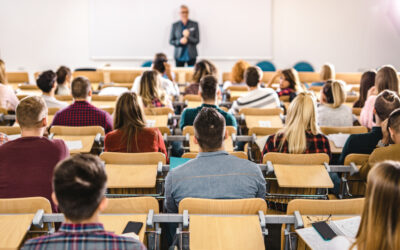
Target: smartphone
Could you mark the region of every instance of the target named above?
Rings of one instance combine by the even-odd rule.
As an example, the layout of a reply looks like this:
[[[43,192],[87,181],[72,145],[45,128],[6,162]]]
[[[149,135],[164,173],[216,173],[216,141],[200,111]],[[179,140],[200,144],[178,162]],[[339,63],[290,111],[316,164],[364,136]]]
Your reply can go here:
[[[132,232],[138,235],[143,225],[143,224],[144,223],[140,222],[129,221],[126,226],[124,230],[123,229],[123,234],[127,233],[131,233]]]
[[[315,229],[321,236],[324,240],[330,240],[336,236],[338,236],[337,235],[325,221],[321,221],[321,222],[312,223],[312,225]]]

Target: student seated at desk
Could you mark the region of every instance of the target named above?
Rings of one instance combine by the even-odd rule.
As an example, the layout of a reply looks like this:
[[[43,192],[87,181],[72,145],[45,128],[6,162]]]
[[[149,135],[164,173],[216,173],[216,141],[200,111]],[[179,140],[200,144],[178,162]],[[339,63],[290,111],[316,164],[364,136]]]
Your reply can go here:
[[[367,179],[368,173],[375,164],[383,161],[388,160],[400,161],[400,153],[399,155],[400,149],[400,109],[395,109],[390,115],[388,119],[387,126],[387,130],[389,134],[389,142],[391,145],[384,147],[378,148],[373,151],[369,157],[368,162],[361,167],[359,171],[362,178]]]
[[[51,190],[52,192],[51,179],[53,170],[57,163],[69,156],[69,151],[63,140],[50,140],[42,136],[47,126],[47,108],[43,99],[38,96],[30,96],[21,100],[16,110],[16,118],[21,128],[21,138],[10,141],[0,146],[0,198],[15,198],[41,196],[51,200]],[[56,211],[56,206],[52,204],[53,211]]]
[[[141,77],[140,82],[139,94],[143,101],[144,106],[150,108],[159,107],[163,107],[167,106],[173,109],[172,103],[167,94],[161,87],[161,78],[156,71],[152,70],[143,72]]]
[[[41,73],[36,81],[36,83],[38,87],[42,92],[42,96],[48,108],[58,108],[62,109],[68,106],[68,104],[64,102],[58,101],[55,97],[55,93],[58,85],[57,84],[57,78],[56,74],[52,70],[48,70]]]
[[[387,120],[392,111],[396,109],[400,108],[400,99],[396,93],[392,91],[388,90],[383,90],[377,97],[375,102],[374,113],[376,125],[372,128],[371,132],[360,134],[356,134],[350,135],[345,144],[342,151],[341,155],[339,159],[339,164],[343,164],[345,159],[347,155],[355,153],[358,154],[371,154],[378,145],[383,146],[388,143],[387,140],[381,141],[383,137],[383,132],[388,136],[387,127]]]
[[[56,233],[28,240],[22,248],[23,250],[36,249],[95,249],[99,250],[126,249],[141,250],[146,249],[142,243],[132,237],[118,236],[111,232],[107,232],[99,221],[99,214],[107,207],[107,200],[105,197],[107,176],[105,170],[104,165],[97,156],[86,154],[80,154],[69,158],[59,163],[54,170],[53,181],[54,192],[52,194],[52,199],[58,206],[60,210],[64,213],[65,221]]]
[[[4,144],[4,143],[8,142],[8,138],[6,134],[2,133],[0,133],[0,145]]]
[[[71,71],[68,67],[64,66],[62,66],[56,71],[57,79],[57,87],[56,94],[59,95],[67,95],[67,96],[71,95],[70,85],[71,85],[72,76]]]
[[[189,94],[197,95],[199,93],[200,81],[204,76],[211,75],[217,77],[217,69],[213,63],[207,60],[202,60],[198,62],[197,62],[194,67],[194,73],[192,79],[192,83],[187,87],[186,88],[184,92],[184,95]]]
[[[236,119],[233,115],[226,112],[220,109],[217,104],[218,100],[218,96],[220,92],[218,88],[218,79],[214,76],[206,76],[201,79],[199,92],[202,101],[202,105],[196,108],[186,108],[182,113],[180,121],[180,127],[182,130],[185,126],[189,126],[193,125],[195,119],[198,114],[202,108],[206,107],[210,107],[215,109],[222,114],[226,122],[226,126],[232,126],[237,127]]]
[[[166,55],[163,53],[157,53],[153,61],[152,65],[152,69],[157,72],[161,82],[161,88],[165,91],[167,95],[172,96],[179,96],[180,93],[178,85],[174,82],[173,83],[173,78],[170,64],[168,63],[168,59]],[[140,93],[140,85],[142,76],[139,76],[135,78],[132,88],[132,91],[138,94]]]
[[[62,110],[58,111],[55,115],[51,126],[59,125],[62,126],[99,126],[103,127],[106,133],[110,132],[113,129],[112,118],[110,114],[90,104],[92,93],[91,87],[90,83],[88,79],[84,77],[76,77],[71,84],[72,88],[71,90],[74,101],[74,103]]]
[[[126,152],[130,153],[143,152],[162,152],[167,156],[166,147],[161,133],[158,128],[146,128],[146,122],[140,98],[134,93],[130,92],[126,92],[120,96],[117,102],[114,117],[114,130],[106,135],[104,143],[105,143],[105,152]]]
[[[19,101],[14,91],[10,85],[8,85],[6,74],[6,70],[4,61],[0,59],[0,107],[5,109],[8,110],[14,111],[19,102]]]
[[[334,65],[333,65],[329,63],[325,63],[321,68],[320,73],[320,81],[311,83],[311,86],[324,86],[325,82],[329,80],[335,80],[335,70]]]
[[[321,91],[320,99],[321,103],[317,108],[318,118],[318,125],[321,126],[348,127],[353,125],[353,118],[352,109],[346,105],[344,105],[345,99],[346,101],[345,83],[339,80],[333,81],[327,81],[323,87]]]
[[[265,199],[266,183],[259,167],[252,162],[229,155],[224,149],[224,140],[227,136],[224,117],[214,108],[204,107],[199,113],[194,121],[195,137],[195,143],[199,143],[200,151],[197,157],[178,167],[170,171],[167,176],[165,184],[165,205],[167,212],[174,213],[178,212],[178,206],[180,201],[187,197],[201,198],[220,199],[261,198]]]
[[[277,71],[266,86],[267,87],[271,87],[272,85],[275,81],[278,76],[280,79],[279,84],[280,82],[280,89],[277,93],[279,97],[284,96],[289,96],[290,98],[290,102],[295,98],[297,94],[304,91],[300,81],[299,78],[298,74],[296,70],[292,68],[288,69],[282,70]]]
[[[363,108],[366,101],[369,89],[373,87],[375,85],[376,71],[374,70],[371,70],[364,72],[361,77],[360,84],[359,95],[359,99],[354,103],[353,107],[356,108]]]
[[[244,79],[244,75],[247,68],[251,66],[249,63],[243,60],[239,60],[234,65],[230,74],[230,81],[228,81],[224,82],[223,87],[223,91],[227,90],[228,87],[233,86],[247,86],[246,83]]]
[[[255,66],[251,66],[246,69],[244,76],[246,83],[249,89],[249,92],[244,94],[234,101],[232,106],[229,112],[234,114],[238,114],[240,109],[245,108],[280,108],[280,101],[278,96],[274,90],[270,88],[262,88],[259,86],[263,75],[263,73],[259,67]]]
[[[398,213],[400,196],[400,163],[392,161],[385,161],[376,165],[368,175],[367,186],[365,201],[360,224],[357,235],[355,239],[348,239],[343,236],[339,236],[332,239],[329,250],[357,249],[362,250],[369,249],[373,250],[378,249],[384,249],[391,250],[400,249],[400,217]]]

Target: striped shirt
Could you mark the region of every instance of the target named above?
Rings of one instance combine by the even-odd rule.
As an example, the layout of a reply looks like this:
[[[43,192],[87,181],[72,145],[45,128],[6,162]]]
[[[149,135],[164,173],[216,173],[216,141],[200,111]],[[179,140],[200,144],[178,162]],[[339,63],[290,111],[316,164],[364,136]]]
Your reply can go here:
[[[99,223],[85,224],[73,224],[63,223],[57,233],[28,240],[22,248],[24,250],[35,250],[56,249],[93,250],[143,250],[147,248],[140,242],[133,238],[116,235],[110,232],[105,232],[103,225]]]
[[[240,109],[245,108],[276,108],[280,107],[280,102],[279,98],[277,94],[273,89],[269,88],[260,88],[250,91],[245,94],[241,96],[235,101],[234,101],[232,106],[229,112],[234,114],[238,114]]]

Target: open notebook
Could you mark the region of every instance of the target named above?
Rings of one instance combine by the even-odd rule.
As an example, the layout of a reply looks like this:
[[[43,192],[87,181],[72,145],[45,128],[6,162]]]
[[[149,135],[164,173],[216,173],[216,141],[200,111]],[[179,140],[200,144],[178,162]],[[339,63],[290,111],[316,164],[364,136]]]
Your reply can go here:
[[[350,135],[351,134],[344,134],[341,133],[337,134],[331,134],[327,136],[329,140],[333,141],[334,145],[338,148],[343,148],[346,142]]]

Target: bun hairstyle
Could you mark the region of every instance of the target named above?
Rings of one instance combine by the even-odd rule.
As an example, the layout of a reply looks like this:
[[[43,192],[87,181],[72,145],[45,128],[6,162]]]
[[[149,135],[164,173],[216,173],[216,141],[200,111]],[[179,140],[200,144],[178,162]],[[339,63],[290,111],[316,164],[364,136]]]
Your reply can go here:
[[[56,71],[57,79],[57,83],[60,84],[64,84],[64,83],[66,80],[67,76],[69,76],[71,75],[71,71],[68,67],[64,66],[62,66]]]
[[[346,94],[344,89],[345,85],[345,82],[340,80],[336,80],[332,81],[327,81],[324,85],[322,91],[325,97],[325,102],[333,108],[337,108],[339,107],[345,102],[346,98]]]
[[[389,127],[397,133],[400,133],[400,108],[399,108],[395,110],[390,114],[390,115],[387,122],[387,132],[389,136],[388,140],[388,144],[393,144],[394,142],[390,136]]]

